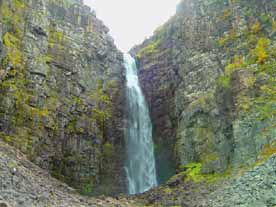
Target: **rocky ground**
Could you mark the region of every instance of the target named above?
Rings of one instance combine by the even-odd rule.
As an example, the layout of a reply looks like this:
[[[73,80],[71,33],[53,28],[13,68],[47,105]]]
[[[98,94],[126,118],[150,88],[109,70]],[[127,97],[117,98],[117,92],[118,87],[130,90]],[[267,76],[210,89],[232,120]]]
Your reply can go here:
[[[215,183],[200,183],[184,182],[185,176],[180,174],[171,179],[167,184],[153,190],[135,198],[136,199],[143,202],[145,206],[178,207],[276,207],[276,156],[274,155],[266,162],[243,174],[239,177],[234,178],[230,181],[226,179]]]
[[[276,156],[274,155],[265,163],[246,173],[239,178],[230,183],[230,185],[226,185],[212,193],[209,197],[209,206],[216,207],[231,207],[235,206],[244,207],[276,207]]]
[[[41,169],[27,159],[25,155],[4,143],[0,141],[0,207],[28,207],[32,206],[43,207],[64,207],[70,206],[77,207],[93,206],[106,207],[130,207],[141,206],[174,207],[276,207],[276,155],[272,156],[268,161],[231,180],[221,180],[215,183],[197,182],[187,182],[185,174],[181,173],[171,178],[166,184],[141,195],[132,197],[125,197],[123,196],[115,198],[105,197],[91,198],[78,195],[76,191],[65,184],[51,177],[48,172]]]
[[[185,183],[182,176],[178,176],[178,178],[168,183],[167,185],[161,186],[136,198],[134,198],[141,202],[146,206],[169,207],[173,206],[176,207],[194,207],[205,206],[208,197],[210,193],[214,191],[216,187],[211,185],[207,185],[203,183],[193,184],[195,183]]]
[[[136,206],[134,202],[123,199],[118,200],[106,197],[98,198],[91,198],[79,196],[73,189],[53,178],[45,171],[41,169],[26,159],[25,155],[17,151],[13,148],[2,142],[0,142],[0,207],[32,207],[30,206],[38,207],[82,207],[86,206],[115,207],[131,207]]]

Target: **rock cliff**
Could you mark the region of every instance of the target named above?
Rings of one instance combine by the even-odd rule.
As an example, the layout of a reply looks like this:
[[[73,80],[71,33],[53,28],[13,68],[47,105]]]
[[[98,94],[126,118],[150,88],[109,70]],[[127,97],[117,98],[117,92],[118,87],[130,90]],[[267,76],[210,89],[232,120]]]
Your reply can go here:
[[[193,169],[199,169],[201,173],[215,176],[219,174],[234,174],[255,164],[266,159],[276,152],[275,143],[275,122],[276,86],[275,71],[275,12],[276,6],[274,1],[268,0],[249,1],[245,0],[237,1],[223,0],[217,1],[185,0],[178,5],[176,14],[164,25],[156,30],[155,34],[140,45],[133,48],[130,52],[136,56],[139,65],[140,81],[151,111],[151,115],[154,126],[154,139],[156,146],[156,152],[159,177],[161,181],[170,175],[175,167],[178,171],[185,171]],[[176,166],[169,166],[164,163],[176,163]],[[171,169],[168,175],[167,169]]]
[[[32,161],[48,171],[57,178],[69,184],[85,194],[90,194],[94,192],[109,194],[124,192],[125,188],[123,168],[123,128],[122,123],[124,100],[124,79],[123,56],[117,49],[108,33],[108,28],[96,17],[95,13],[80,0],[5,0],[0,2],[0,139],[16,147],[26,154]]]
[[[276,74],[275,70],[276,46],[276,5],[274,0],[184,0],[178,5],[176,14],[164,25],[157,29],[153,36],[131,50],[132,55],[136,56],[141,84],[149,106],[153,126],[156,160],[159,184],[169,180],[166,184],[136,198],[147,205],[184,206],[275,206],[275,189],[276,117]],[[87,195],[107,194],[112,195],[126,192],[126,182],[123,165],[125,152],[123,139],[124,89],[125,78],[122,53],[117,49],[108,33],[108,29],[96,16],[95,12],[83,4],[82,0],[0,0],[0,141],[0,198],[15,206],[45,205],[106,206],[129,206],[128,200],[122,202],[111,199],[100,200],[90,199],[71,194],[75,191],[52,178],[48,173],[75,188],[81,193]]]

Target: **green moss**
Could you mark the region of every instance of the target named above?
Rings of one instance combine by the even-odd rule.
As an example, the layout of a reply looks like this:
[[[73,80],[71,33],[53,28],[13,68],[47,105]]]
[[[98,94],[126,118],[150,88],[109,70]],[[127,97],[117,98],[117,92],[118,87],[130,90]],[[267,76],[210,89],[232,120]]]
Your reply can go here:
[[[6,65],[10,62],[12,65],[17,66],[21,66],[22,62],[22,52],[20,51],[20,47],[21,43],[19,39],[10,33],[8,32],[4,35],[3,40],[3,42],[5,46],[7,49],[7,53],[5,58],[3,62],[5,66]]]
[[[185,176],[186,174],[185,180],[191,181],[198,182],[203,180],[203,177],[201,173],[202,164],[200,163],[190,163],[186,165],[181,168],[185,170]]]
[[[57,93],[53,91],[51,91],[48,98],[46,100],[45,107],[48,108],[49,111],[53,111],[54,113],[56,111],[58,106],[60,102],[59,98]]]
[[[90,99],[95,103],[95,107],[92,108],[91,113],[91,121],[97,124],[102,134],[102,138],[104,139],[105,124],[112,116],[112,110],[113,104],[111,100],[111,96],[107,91],[109,90],[104,90],[101,82],[102,81],[98,82],[97,87],[89,96]]]
[[[13,0],[14,6],[17,10],[24,10],[26,7],[24,3],[23,4],[23,0]]]
[[[4,142],[8,143],[12,143],[13,139],[11,136],[6,135],[5,134],[2,138]]]
[[[4,140],[5,141],[15,146],[19,149],[24,152],[28,155],[32,154],[32,148],[33,142],[31,134],[35,134],[38,136],[42,136],[41,131],[43,128],[43,121],[49,114],[48,109],[44,108],[35,108],[28,105],[29,98],[31,93],[25,89],[25,83],[24,79],[20,80],[21,79],[9,79],[11,80],[6,80],[0,84],[0,89],[8,98],[10,100],[11,106],[14,110],[11,115],[9,109],[5,112],[9,117],[9,124],[13,127],[13,131],[5,135]],[[32,129],[32,131],[29,130]]]
[[[231,170],[230,168],[228,169],[223,173],[201,174],[203,173],[201,172],[203,164],[201,163],[190,163],[188,164],[180,167],[180,168],[183,172],[179,173],[184,176],[184,181],[190,181],[198,183],[199,182],[203,182],[212,183],[228,178],[231,174]]]
[[[65,46],[67,42],[67,40],[64,33],[62,31],[58,31],[54,29],[56,28],[51,28],[49,32],[49,36],[48,41],[49,47],[50,49],[54,48],[58,50],[64,50],[65,48]]]
[[[229,76],[235,71],[239,69],[247,68],[246,67],[247,65],[245,61],[244,62],[244,57],[242,56],[235,56],[233,61],[226,66],[225,69],[225,74]]]
[[[276,30],[276,21],[274,19],[272,22],[272,31],[275,32]]]
[[[237,40],[238,36],[237,31],[234,29],[231,30],[223,36],[219,38],[218,39],[218,43],[220,47],[226,47],[230,45],[230,43],[231,43]]]
[[[64,39],[64,33],[61,31],[54,31],[50,33],[50,43],[52,39],[53,42],[57,41],[55,42],[62,42]]]
[[[114,94],[113,95],[117,94],[119,90],[118,86],[118,82],[114,80],[111,80],[107,81],[105,85],[106,85],[106,90],[108,90],[110,94]]]
[[[191,107],[193,108],[200,107],[204,110],[206,110],[206,111],[211,107],[214,100],[214,93],[210,92],[212,93],[207,93],[203,95],[191,103]]]
[[[103,156],[106,158],[111,158],[113,156],[114,152],[114,150],[113,145],[107,142],[107,144],[106,142],[103,146]]]
[[[5,24],[9,23],[10,18],[12,17],[13,13],[9,7],[8,6],[6,2],[4,1],[3,1],[1,6],[1,10],[0,11],[1,11],[2,19],[3,23]]]
[[[221,21],[224,21],[230,18],[231,16],[231,10],[229,9],[225,9],[223,12],[223,14],[220,18]]]
[[[82,104],[82,99],[79,97],[75,96],[74,98],[74,102],[77,106],[78,105]]]
[[[206,140],[204,139],[208,138],[208,140],[213,138],[214,137],[215,137],[213,132],[211,128],[205,127],[199,127],[195,128],[195,137],[200,140]]]
[[[49,114],[49,112],[47,108],[39,108],[29,107],[30,113],[31,117],[36,118],[44,118],[48,116]]]
[[[62,171],[64,168],[65,164],[64,160],[58,160],[57,163],[59,163],[51,167],[51,175],[56,178],[60,180],[65,182],[65,178],[62,173]]]
[[[9,162],[8,160],[7,167],[10,169],[17,168],[18,166],[16,161],[14,160],[10,160]]]
[[[167,187],[163,189],[163,192],[166,194],[170,194],[174,191],[169,187]]]
[[[44,55],[39,58],[42,60],[37,60],[47,64],[51,63],[53,61],[53,57],[50,55]]]
[[[262,26],[260,22],[258,21],[257,20],[255,24],[251,26],[251,30],[252,30],[254,34],[255,32],[255,34],[260,32],[262,30]]]
[[[68,125],[67,124],[66,129],[67,133],[73,133],[71,134],[76,133],[76,124],[77,120],[75,119],[71,121],[70,121]]]
[[[260,153],[259,160],[258,158],[258,163],[262,163],[271,157],[271,156],[276,154],[276,142],[273,143],[269,145],[265,145]]]
[[[13,33],[18,37],[22,37],[23,24],[24,24],[23,18],[24,14],[26,11],[26,7],[22,0],[13,0],[11,5],[8,5],[7,2],[3,1],[0,10],[1,15],[2,13],[2,20],[4,24],[8,26]]]
[[[219,45],[220,47],[221,45],[221,47],[225,45],[228,40],[228,38],[226,37],[221,37],[221,39],[220,37],[218,41]]]
[[[254,107],[253,109],[255,110],[259,120],[265,120],[273,118],[276,114],[276,89],[275,85],[274,85],[269,85],[271,84],[267,85],[263,85],[260,90],[262,94],[261,96],[256,97],[251,101],[254,103]],[[276,83],[276,81],[272,81],[274,82],[274,84]]]
[[[0,139],[1,139],[5,142],[16,147],[16,148],[29,155],[32,153],[32,140],[30,136],[30,130],[24,127],[15,127],[14,130],[14,132],[10,134],[1,133],[0,135]]]
[[[253,105],[253,103],[250,97],[245,95],[240,95],[242,96],[238,96],[238,111],[249,112]]]
[[[157,41],[153,41],[145,47],[140,50],[137,55],[137,56],[139,59],[143,56],[150,55],[158,51],[158,46],[159,46],[161,41],[159,40],[155,40]]]
[[[3,37],[3,42],[5,46],[9,49],[13,49],[20,48],[21,44],[21,41],[14,35],[9,32],[7,32]]]
[[[88,195],[89,196],[93,194],[93,184],[88,182],[86,183],[85,183],[81,186],[80,193],[83,195]]]
[[[14,69],[10,69],[8,72],[8,76],[11,77],[15,77],[17,75],[17,71]]]
[[[217,82],[219,86],[221,86],[225,89],[229,89],[230,87],[230,81],[231,77],[226,75],[221,76],[219,77]]]
[[[204,153],[203,157],[202,155],[201,157],[201,161],[203,165],[206,164],[210,163],[211,162],[218,161],[219,159],[219,155],[217,153],[213,152],[207,152],[209,153]]]

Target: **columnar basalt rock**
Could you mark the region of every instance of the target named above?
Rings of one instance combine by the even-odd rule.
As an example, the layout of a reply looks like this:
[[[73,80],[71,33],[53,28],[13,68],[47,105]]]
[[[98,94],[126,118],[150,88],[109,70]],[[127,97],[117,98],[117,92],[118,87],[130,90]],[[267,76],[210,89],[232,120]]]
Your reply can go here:
[[[43,168],[48,170],[56,177],[75,187],[85,194],[98,193],[111,194],[125,192],[123,165],[123,126],[124,90],[124,79],[123,56],[117,49],[108,33],[108,29],[81,0],[62,0],[58,1],[48,0],[6,0],[0,2],[0,40],[0,77],[2,81],[0,85],[0,138],[15,146],[28,155],[30,159]]]
[[[130,51],[136,56],[139,63],[140,79],[147,99],[149,103],[154,126],[154,138],[156,145],[167,146],[167,150],[171,152],[175,149],[175,154],[170,155],[171,159],[176,160],[180,170],[190,163],[199,163],[201,167],[201,172],[206,174],[229,172],[237,172],[240,168],[251,166],[260,160],[264,151],[275,142],[275,134],[273,110],[276,100],[275,95],[275,72],[273,72],[274,59],[273,50],[275,43],[275,3],[271,1],[217,1],[189,0],[180,2],[177,8],[177,13],[163,26],[158,29],[152,37],[140,45],[135,47]],[[165,149],[161,152],[156,149],[157,159],[160,154],[167,154]],[[157,166],[164,165],[163,161],[157,160]]]

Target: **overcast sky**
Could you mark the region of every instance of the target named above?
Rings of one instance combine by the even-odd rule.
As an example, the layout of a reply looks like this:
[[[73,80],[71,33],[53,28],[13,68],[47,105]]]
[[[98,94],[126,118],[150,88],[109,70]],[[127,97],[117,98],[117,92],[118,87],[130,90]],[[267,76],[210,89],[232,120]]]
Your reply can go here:
[[[122,51],[126,52],[132,47],[136,44],[140,43],[147,37],[151,35],[156,28],[164,23],[174,14],[176,10],[176,6],[179,0],[84,0],[85,4],[89,5],[91,8],[95,10],[97,15],[110,29],[110,33],[115,40],[116,44]]]

